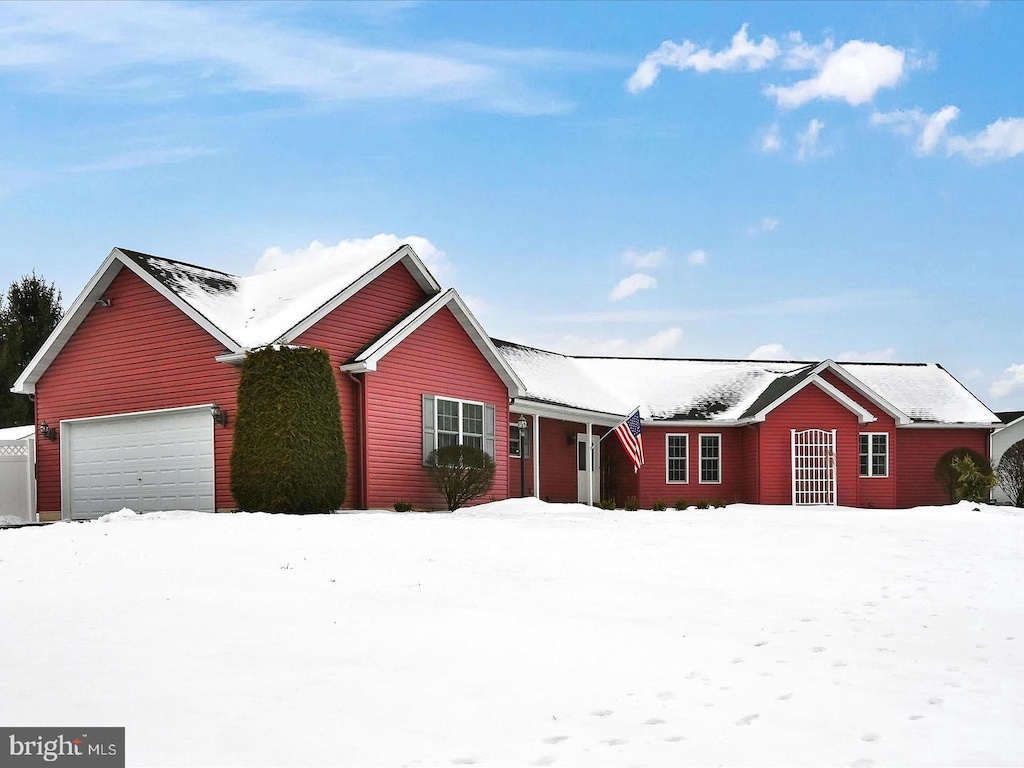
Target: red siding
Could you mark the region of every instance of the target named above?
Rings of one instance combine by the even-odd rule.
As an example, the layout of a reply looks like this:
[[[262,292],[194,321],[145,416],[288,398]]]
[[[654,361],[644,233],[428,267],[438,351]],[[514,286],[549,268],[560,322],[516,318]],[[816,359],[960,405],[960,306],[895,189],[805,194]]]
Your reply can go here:
[[[314,346],[328,351],[337,380],[348,459],[346,507],[362,507],[367,504],[359,486],[362,460],[362,427],[358,422],[360,392],[358,384],[348,375],[340,371],[339,367],[426,299],[426,294],[403,265],[396,264],[294,340],[295,344]]]
[[[837,486],[838,504],[846,506],[857,506],[859,502],[859,439],[860,425],[856,415],[812,383],[769,413],[760,427],[760,479],[759,502],[765,504],[792,504],[792,478],[791,431],[813,428],[837,431]]]
[[[112,299],[111,307],[94,307],[36,385],[36,421],[57,424],[59,420],[214,403],[229,411],[228,428],[215,428],[216,507],[223,508],[235,506],[230,492],[229,463],[239,371],[236,367],[215,362],[214,358],[226,351],[222,345],[131,271],[123,268],[104,295]],[[42,514],[59,512],[61,504],[59,442],[38,440],[38,509]]]
[[[727,502],[734,502],[742,497],[741,442],[741,430],[734,428],[718,428],[710,426],[705,428],[644,427],[643,434],[645,463],[639,473],[639,500],[642,508],[650,508],[654,502],[660,501],[671,507],[678,499],[684,499],[692,504],[702,500]],[[688,483],[668,483],[666,477],[666,437],[670,434],[688,434],[688,454],[687,459]],[[699,438],[701,434],[717,434],[721,436],[721,483],[700,483]]]
[[[742,428],[741,451],[741,502],[759,504],[760,454],[759,450],[760,436],[760,426],[755,424]]]
[[[496,499],[505,498],[508,490],[508,389],[449,310],[445,308],[427,321],[379,362],[378,371],[365,374],[368,431],[366,447],[368,468],[367,503],[369,507],[389,508],[398,500],[408,501],[420,508],[444,509],[444,501],[433,487],[422,465],[422,394],[430,394],[487,403],[495,406],[495,457],[497,469],[491,496]]]
[[[897,449],[897,458],[900,469],[897,486],[896,505],[902,508],[926,505],[940,505],[950,503],[944,492],[934,476],[935,465],[942,454],[953,448],[970,447],[988,458],[989,454],[989,429],[903,428],[899,430],[899,441]]]

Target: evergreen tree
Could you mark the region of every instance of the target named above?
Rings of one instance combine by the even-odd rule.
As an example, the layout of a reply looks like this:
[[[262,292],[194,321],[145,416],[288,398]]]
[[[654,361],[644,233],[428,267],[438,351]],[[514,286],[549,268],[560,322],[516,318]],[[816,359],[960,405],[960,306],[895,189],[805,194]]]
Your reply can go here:
[[[52,283],[48,283],[33,272],[10,285],[5,296],[0,296],[0,427],[34,424],[34,405],[29,397],[9,392],[12,386],[56,326],[62,317],[61,294]]]

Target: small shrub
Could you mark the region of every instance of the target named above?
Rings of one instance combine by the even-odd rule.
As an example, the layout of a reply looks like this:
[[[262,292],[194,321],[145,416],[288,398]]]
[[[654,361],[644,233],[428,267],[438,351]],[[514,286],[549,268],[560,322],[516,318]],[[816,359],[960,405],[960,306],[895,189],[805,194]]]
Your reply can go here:
[[[970,456],[962,456],[953,461],[953,468],[956,472],[958,477],[955,489],[955,501],[964,500],[977,503],[982,503],[987,501],[991,490],[997,482],[994,474],[990,471],[986,473],[976,465]]]
[[[600,501],[598,505],[600,509],[607,510],[614,510],[617,506],[615,498],[608,498]]]
[[[724,508],[728,505],[723,501],[714,501],[712,504],[713,507],[717,509],[718,508]]]
[[[655,501],[652,505],[652,511],[665,511],[666,507],[665,503],[661,501]]]
[[[1009,447],[1003,454],[996,469],[997,478],[1000,486],[1007,494],[1014,505],[1018,507],[1024,507],[1024,438]]]
[[[623,508],[627,511],[635,511],[639,510],[639,502],[637,496],[628,496]]]
[[[674,508],[681,511],[686,510],[689,506],[689,502],[684,499],[677,499],[674,503]]]
[[[407,501],[399,500],[394,503],[394,511],[401,513],[405,513],[413,511],[414,505]]]
[[[935,465],[934,476],[941,485],[950,504],[960,500],[957,496],[957,486],[960,481],[959,473],[953,466],[956,460],[965,456],[970,457],[976,468],[984,475],[992,475],[992,469],[988,460],[977,451],[967,447],[962,447],[949,450],[940,457]]]
[[[495,474],[495,465],[493,459],[481,449],[463,445],[455,445],[433,450],[428,457],[426,471],[437,489],[445,498],[449,511],[455,511],[470,501],[488,492],[492,487]]]
[[[701,499],[696,504],[696,508],[700,510],[707,510],[710,506],[710,502],[705,499]]]

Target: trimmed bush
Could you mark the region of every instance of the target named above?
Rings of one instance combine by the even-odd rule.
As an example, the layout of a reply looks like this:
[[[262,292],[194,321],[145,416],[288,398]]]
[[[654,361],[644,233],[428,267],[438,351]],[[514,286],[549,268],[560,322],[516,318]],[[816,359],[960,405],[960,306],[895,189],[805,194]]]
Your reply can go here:
[[[623,508],[627,511],[638,511],[639,507],[639,502],[637,496],[629,496],[626,501]]]
[[[488,492],[492,487],[495,474],[495,465],[493,459],[481,449],[462,445],[441,447],[431,452],[427,460],[427,472],[438,491],[445,497],[449,511],[455,511],[471,500]]]
[[[598,505],[602,510],[614,510],[617,505],[616,499],[612,498],[608,498],[600,501]]]
[[[399,501],[394,502],[394,511],[401,513],[405,513],[413,511],[414,507],[412,503],[405,501]]]
[[[701,499],[696,504],[696,508],[699,510],[707,510],[711,505],[709,501],[705,499]]]
[[[1015,506],[1024,508],[1024,438],[1009,447],[1003,454],[996,469],[998,483],[1007,494]]]
[[[988,460],[981,454],[975,450],[967,447],[960,447],[949,450],[940,457],[936,463],[934,473],[936,479],[942,487],[950,503],[954,503],[960,500],[957,496],[957,487],[960,480],[960,475],[953,465],[956,460],[965,456],[970,457],[976,468],[984,475],[992,475],[992,468]]]
[[[677,499],[674,503],[674,508],[681,511],[689,508],[689,502],[685,499]]]
[[[665,503],[661,501],[655,501],[652,505],[652,511],[665,511],[666,507]]]
[[[963,456],[953,460],[953,469],[959,474],[955,490],[955,501],[964,500],[977,503],[982,503],[988,500],[991,490],[997,482],[994,474],[990,471],[986,473],[981,470],[969,456]]]
[[[231,457],[231,490],[241,510],[295,514],[331,512],[341,507],[346,497],[347,461],[337,387],[328,354],[321,349],[265,347],[248,353],[242,365]]]

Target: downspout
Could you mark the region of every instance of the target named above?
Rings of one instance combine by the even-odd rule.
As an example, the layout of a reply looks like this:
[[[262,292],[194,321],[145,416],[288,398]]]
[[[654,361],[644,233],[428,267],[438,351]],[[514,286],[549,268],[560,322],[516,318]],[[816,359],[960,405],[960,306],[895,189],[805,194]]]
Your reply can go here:
[[[368,496],[366,485],[367,471],[368,467],[366,445],[367,434],[365,412],[365,382],[351,371],[347,371],[347,374],[352,381],[356,389],[356,396],[354,400],[356,406],[354,415],[356,423],[358,454],[355,464],[358,468],[358,474],[356,480],[356,494],[357,500],[356,509],[366,509]]]

